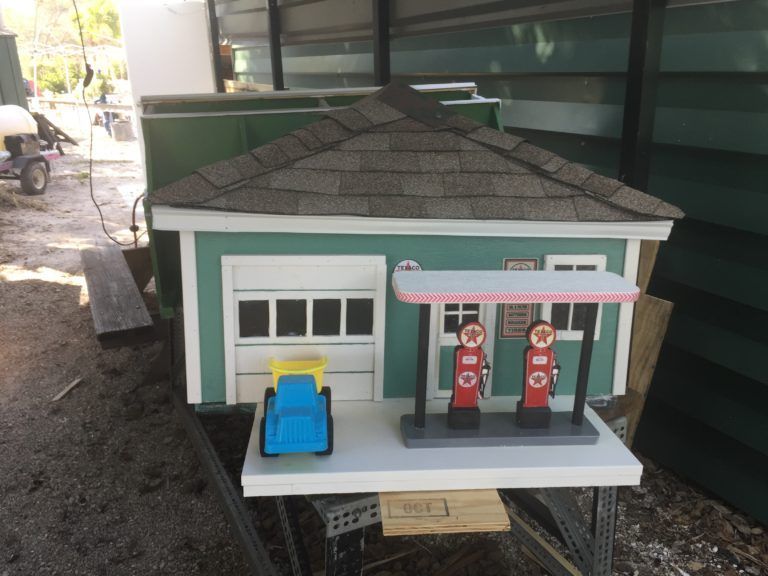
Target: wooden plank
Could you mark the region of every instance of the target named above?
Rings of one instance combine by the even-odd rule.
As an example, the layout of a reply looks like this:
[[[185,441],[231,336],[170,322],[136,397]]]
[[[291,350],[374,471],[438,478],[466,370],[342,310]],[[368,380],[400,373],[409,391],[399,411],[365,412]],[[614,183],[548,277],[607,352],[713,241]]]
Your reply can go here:
[[[641,244],[637,278],[637,283],[642,294],[646,293],[655,264],[659,248],[660,242],[656,240],[642,240]]]
[[[81,249],[81,256],[89,297],[91,310],[97,337],[103,348],[115,347],[125,342],[126,337],[149,340],[154,337],[154,325],[121,250],[115,244]]]
[[[628,381],[628,389],[634,392],[634,401],[628,407],[626,414],[628,420],[626,445],[630,447],[645,404],[645,400],[653,375],[672,312],[674,305],[670,302],[643,294],[636,303]]]
[[[512,521],[526,532],[532,539],[536,540],[541,547],[545,549],[556,562],[560,564],[564,571],[573,576],[581,576],[581,574],[575,566],[570,562],[542,537],[528,524],[514,512],[508,508],[508,514]],[[530,555],[533,560],[543,568],[544,566],[540,564],[534,552],[524,547],[524,550]]]
[[[393,536],[423,534],[503,531],[509,530],[509,519],[504,506],[496,490],[459,490],[453,491],[400,492],[384,493],[379,494],[381,507],[383,532],[385,536]]]
[[[52,398],[52,402],[56,402],[60,400],[65,396],[73,389],[82,382],[83,378],[82,377],[78,377],[68,384],[68,385]]]

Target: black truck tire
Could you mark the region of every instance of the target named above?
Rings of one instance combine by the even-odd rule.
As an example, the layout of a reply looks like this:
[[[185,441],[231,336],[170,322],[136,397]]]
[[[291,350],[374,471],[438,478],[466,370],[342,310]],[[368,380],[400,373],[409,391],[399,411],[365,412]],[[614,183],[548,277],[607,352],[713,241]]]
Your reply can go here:
[[[20,177],[22,192],[27,195],[41,195],[45,192],[49,179],[48,172],[45,163],[40,161],[29,162],[22,170]]]

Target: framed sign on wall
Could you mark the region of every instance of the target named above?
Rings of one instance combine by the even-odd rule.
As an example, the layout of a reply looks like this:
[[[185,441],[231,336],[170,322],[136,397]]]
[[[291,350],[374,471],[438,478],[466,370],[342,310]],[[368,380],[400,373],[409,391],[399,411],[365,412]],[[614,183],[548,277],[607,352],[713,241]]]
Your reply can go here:
[[[500,330],[499,337],[503,339],[521,338],[525,338],[526,334],[526,330],[533,320],[534,308],[534,304],[503,304],[501,307],[501,321],[499,322]],[[526,271],[538,270],[538,259],[533,258],[507,258],[503,260],[503,270]]]

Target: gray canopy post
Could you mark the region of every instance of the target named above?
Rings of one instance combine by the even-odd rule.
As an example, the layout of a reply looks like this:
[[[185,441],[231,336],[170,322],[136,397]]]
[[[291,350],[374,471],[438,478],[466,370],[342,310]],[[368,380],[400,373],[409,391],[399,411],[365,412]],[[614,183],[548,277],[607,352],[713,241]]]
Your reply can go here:
[[[584,330],[581,348],[572,416],[572,424],[578,426],[582,425],[588,385],[590,368],[596,325],[598,307],[598,303],[590,303],[586,305],[586,313]]]
[[[420,304],[419,309],[418,355],[417,360],[416,391],[415,395],[414,424],[416,428],[424,429],[425,425],[425,419],[427,388],[428,355],[429,343],[430,311],[430,304]]]

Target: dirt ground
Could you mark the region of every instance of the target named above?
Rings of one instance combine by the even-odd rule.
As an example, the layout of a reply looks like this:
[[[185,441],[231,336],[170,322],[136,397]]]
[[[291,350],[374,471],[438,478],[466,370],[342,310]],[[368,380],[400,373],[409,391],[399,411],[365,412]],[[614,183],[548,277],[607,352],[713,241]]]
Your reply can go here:
[[[78,247],[104,238],[98,214],[90,199],[87,178],[87,134],[82,119],[49,115],[82,141],[81,148],[66,147],[67,155],[57,163],[47,194],[34,198],[17,196],[18,183],[0,182],[0,575],[247,575],[244,560],[169,401],[165,385],[140,386],[157,346],[103,351],[96,343],[84,288]],[[727,576],[768,574],[768,537],[757,523],[646,460],[642,486],[622,489],[617,536],[615,575]],[[539,574],[506,534],[486,539],[483,567],[452,569],[443,552],[447,543],[469,553],[478,540],[384,539],[372,528],[366,551],[367,574],[382,576],[417,574]],[[137,142],[117,143],[96,127],[94,135],[94,189],[109,231],[125,241],[133,238],[128,229],[133,201],[144,189]],[[273,552],[281,553],[283,547],[273,512],[263,507],[256,522]],[[77,377],[83,381],[59,402],[52,398]],[[386,562],[405,549],[411,553]]]

